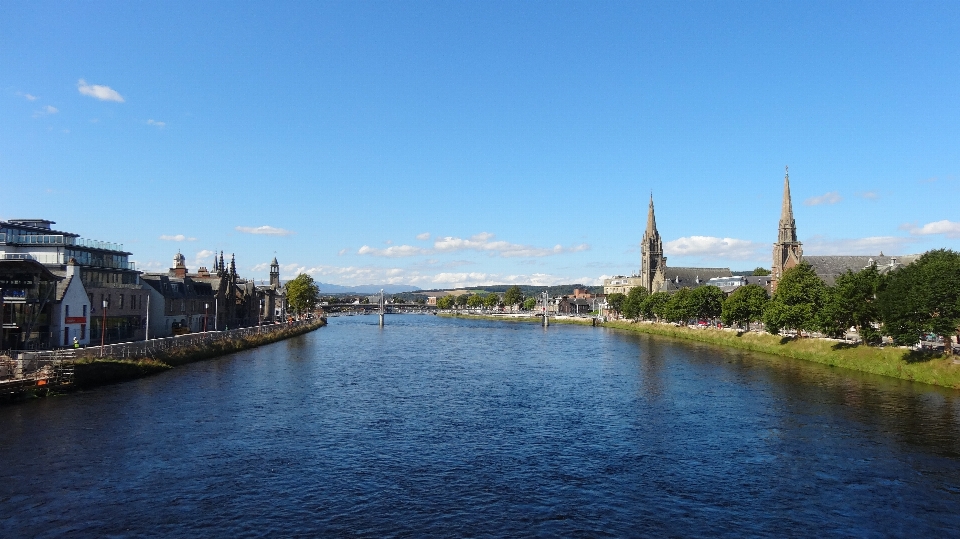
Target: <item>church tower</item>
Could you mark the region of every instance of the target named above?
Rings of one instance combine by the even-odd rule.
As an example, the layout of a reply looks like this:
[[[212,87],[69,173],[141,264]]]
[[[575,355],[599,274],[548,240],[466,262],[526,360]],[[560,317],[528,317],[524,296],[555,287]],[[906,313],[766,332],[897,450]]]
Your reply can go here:
[[[278,289],[280,288],[280,276],[279,265],[275,256],[271,262],[270,269],[270,284],[273,288]]]
[[[796,227],[792,209],[792,205],[789,181],[789,172],[787,167],[785,175],[783,198],[778,234],[778,240],[773,249],[773,260],[771,270],[772,284],[772,291],[776,291],[778,282],[785,271],[799,264],[802,258],[802,245],[797,238]]]
[[[666,259],[663,255],[663,247],[661,238],[657,230],[656,225],[653,198],[651,192],[647,222],[647,227],[642,239],[642,253],[640,275],[643,287],[650,293],[654,292],[655,287],[659,288],[658,279],[662,279],[666,269]]]

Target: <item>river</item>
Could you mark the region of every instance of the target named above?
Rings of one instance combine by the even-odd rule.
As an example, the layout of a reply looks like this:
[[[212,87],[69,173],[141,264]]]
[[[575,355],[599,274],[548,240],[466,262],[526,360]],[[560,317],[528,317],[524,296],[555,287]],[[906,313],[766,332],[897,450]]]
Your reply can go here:
[[[960,392],[771,356],[599,328],[448,319],[418,315],[396,315],[379,329],[376,316],[331,317],[329,326],[300,337],[114,386],[0,407],[0,537],[341,536],[756,536],[948,536],[960,534]]]

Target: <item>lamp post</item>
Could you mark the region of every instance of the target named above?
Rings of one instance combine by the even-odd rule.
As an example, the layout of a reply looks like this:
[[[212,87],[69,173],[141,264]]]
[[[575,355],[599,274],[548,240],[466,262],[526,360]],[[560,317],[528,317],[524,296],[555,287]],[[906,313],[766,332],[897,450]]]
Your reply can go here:
[[[209,303],[205,303],[205,308],[204,329],[204,333],[208,332],[207,331],[208,321],[208,313]]]
[[[101,346],[100,355],[102,358],[104,353],[105,335],[106,313],[108,304],[108,300],[102,300],[102,310],[103,314],[102,316],[101,339]]]

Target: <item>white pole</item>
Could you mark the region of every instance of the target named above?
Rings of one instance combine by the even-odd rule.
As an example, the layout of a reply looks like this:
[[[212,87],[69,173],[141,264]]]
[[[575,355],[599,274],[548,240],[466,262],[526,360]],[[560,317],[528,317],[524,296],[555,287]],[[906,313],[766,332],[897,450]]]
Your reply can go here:
[[[150,296],[148,292],[147,297],[147,302],[146,307],[147,305],[146,321],[145,340],[149,340],[149,335],[150,313]]]

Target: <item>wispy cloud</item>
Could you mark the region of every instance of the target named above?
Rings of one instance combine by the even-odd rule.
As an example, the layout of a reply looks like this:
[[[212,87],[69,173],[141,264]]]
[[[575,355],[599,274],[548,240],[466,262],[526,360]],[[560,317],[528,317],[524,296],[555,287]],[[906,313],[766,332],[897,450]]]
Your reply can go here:
[[[119,93],[108,86],[102,85],[91,85],[86,83],[84,79],[79,79],[77,87],[79,92],[83,95],[89,96],[104,101],[125,102],[124,98]]]
[[[342,256],[346,254],[349,250],[345,248],[343,249],[342,249],[338,252],[338,256]]]
[[[192,237],[188,237],[182,234],[177,234],[175,235],[161,235],[159,238],[160,240],[181,242],[184,241],[196,241],[197,238]]]
[[[306,273],[321,281],[342,285],[385,284],[408,284],[427,289],[434,288],[452,288],[501,284],[528,284],[538,286],[547,286],[559,284],[579,283],[591,285],[601,284],[601,280],[594,276],[580,276],[540,273],[518,274],[509,274],[478,272],[443,272],[431,273],[402,268],[366,266],[330,266],[324,265],[311,267],[294,264],[289,264],[281,267],[282,277],[286,279],[301,273]]]
[[[201,266],[206,264],[216,255],[215,251],[207,250],[201,250],[195,254],[193,265],[196,266]]]
[[[470,250],[488,253],[494,256],[507,257],[539,257],[585,251],[591,247],[585,243],[569,247],[564,247],[558,244],[551,248],[543,248],[520,244],[511,243],[506,241],[493,241],[494,234],[483,232],[466,239],[449,236],[435,239],[434,250],[441,253]]]
[[[33,117],[36,118],[49,115],[57,114],[60,111],[57,108],[49,105],[46,105],[41,109],[34,112]]]
[[[430,233],[426,232],[419,234],[416,237],[417,240],[426,241],[430,239],[431,235]]]
[[[265,225],[258,227],[250,227],[238,226],[234,229],[242,233],[258,235],[290,236],[295,232],[280,228]]]
[[[866,199],[870,200],[874,200],[879,198],[879,194],[877,192],[873,191],[867,191],[859,194],[860,197]]]
[[[943,234],[950,238],[956,238],[960,237],[960,222],[954,222],[947,220],[942,220],[931,222],[919,227],[913,224],[902,225],[900,228],[908,231],[913,235],[932,235]]]
[[[763,246],[767,245],[746,240],[705,236],[689,236],[666,242],[663,249],[667,255],[708,257],[741,260],[755,258]]]
[[[27,100],[30,101],[34,101],[38,99],[38,97],[34,95],[28,94],[30,93],[17,92],[16,95],[23,97]]]
[[[162,121],[156,121],[152,119],[148,119],[146,123],[149,125],[155,126],[159,128],[161,128],[165,127],[166,123]]]
[[[839,202],[843,199],[837,191],[835,191],[826,193],[823,195],[812,197],[805,200],[804,205],[813,206],[827,204],[831,205]]]
[[[405,245],[392,246],[384,249],[379,249],[364,245],[358,250],[357,254],[362,255],[367,255],[383,257],[404,257],[429,254],[429,250],[413,246]]]
[[[861,238],[832,239],[821,236],[815,236],[804,242],[803,250],[806,255],[874,255],[883,252],[890,254],[896,254],[903,250],[916,241],[915,238],[895,236],[876,236]]]

